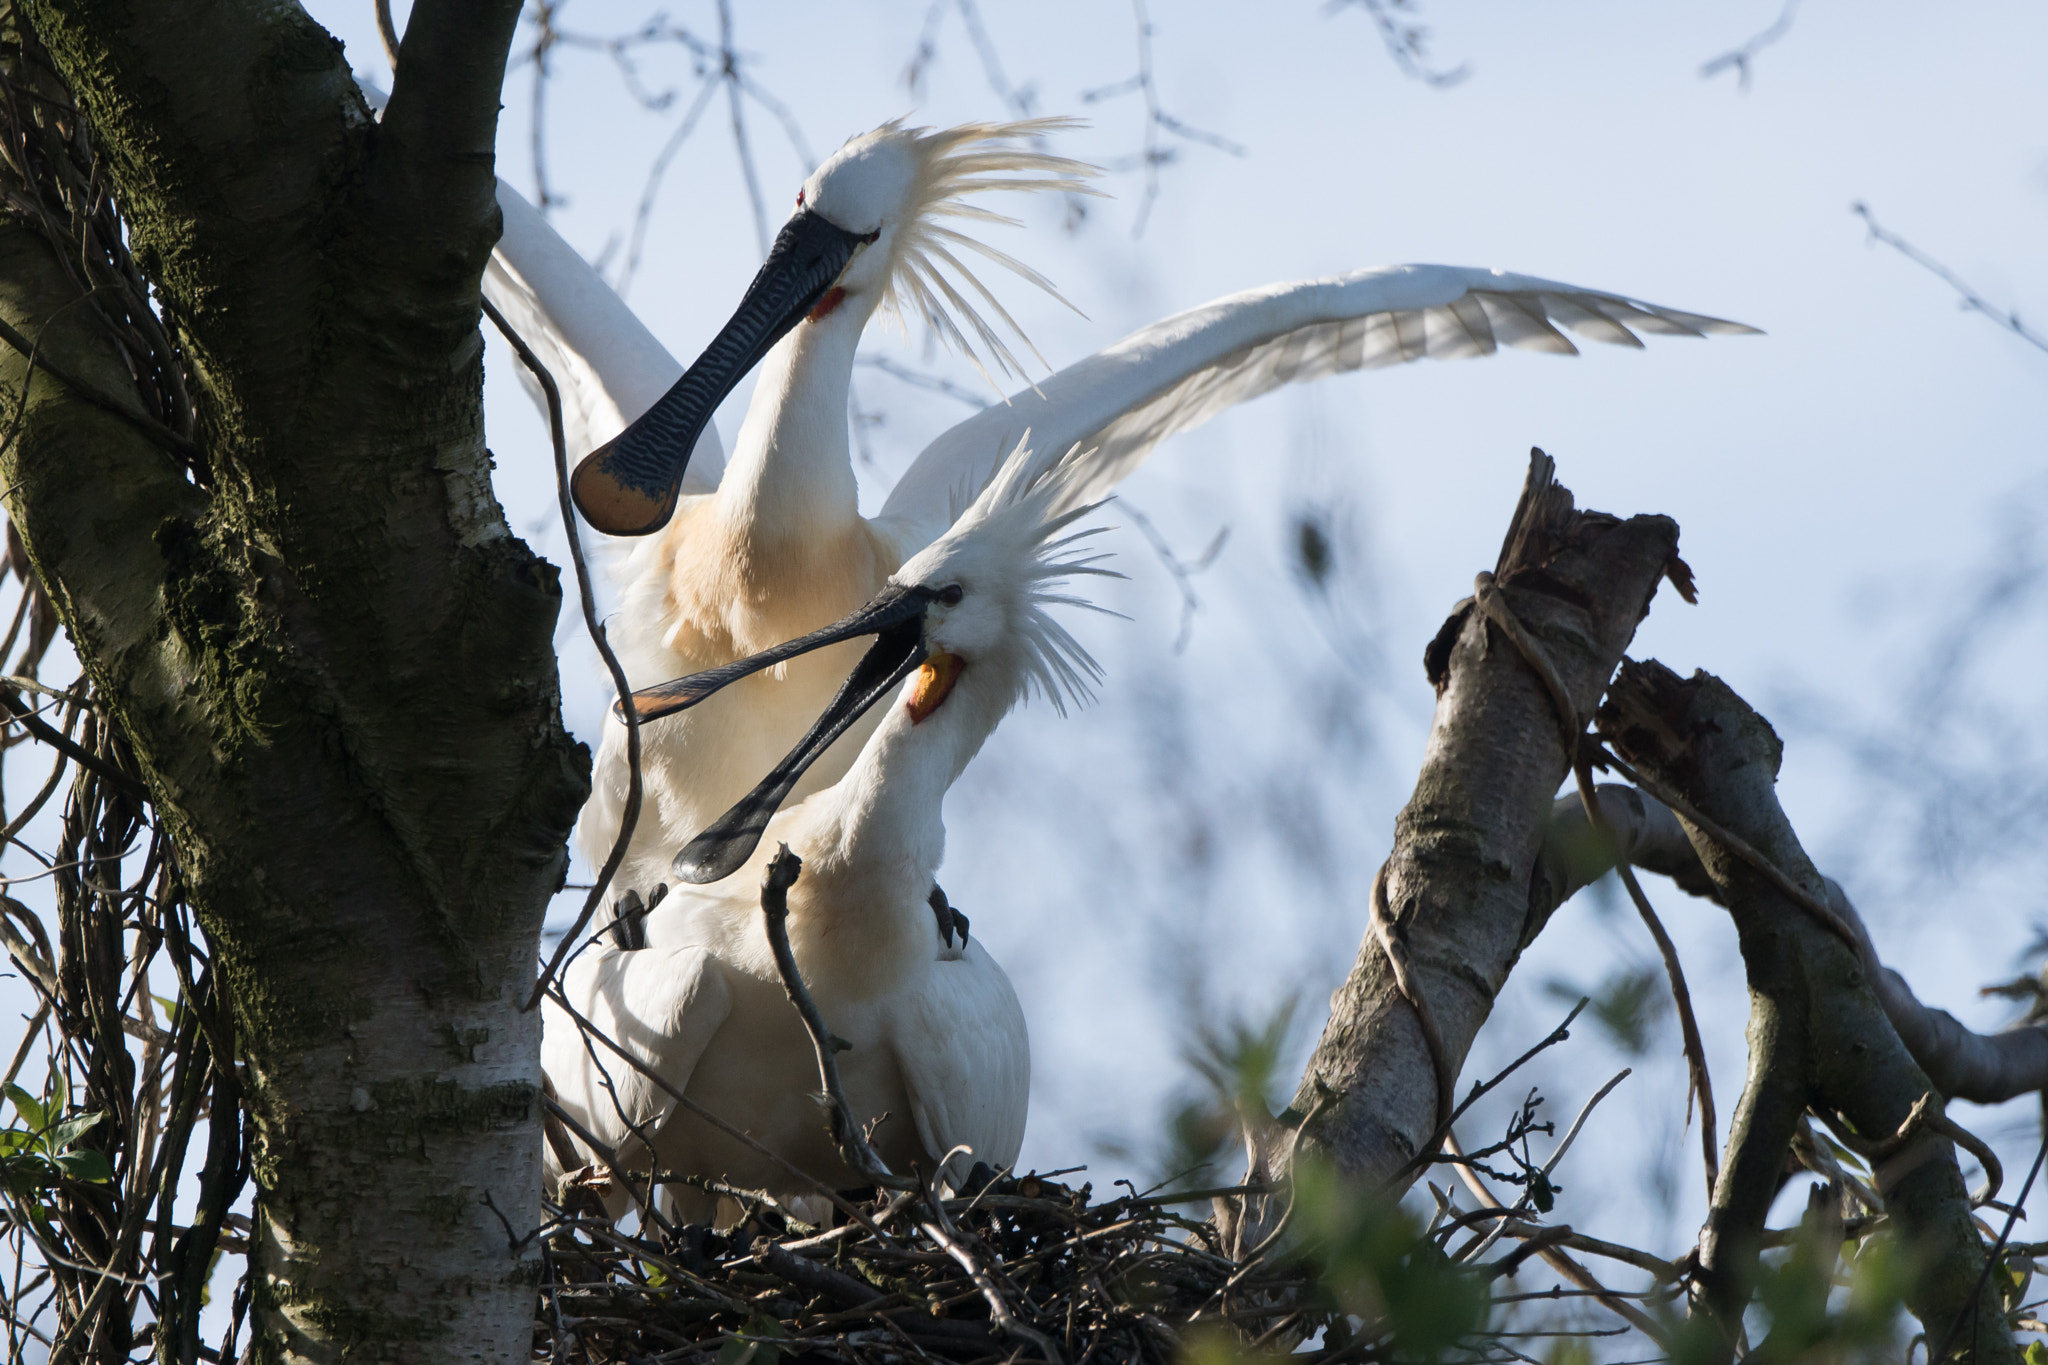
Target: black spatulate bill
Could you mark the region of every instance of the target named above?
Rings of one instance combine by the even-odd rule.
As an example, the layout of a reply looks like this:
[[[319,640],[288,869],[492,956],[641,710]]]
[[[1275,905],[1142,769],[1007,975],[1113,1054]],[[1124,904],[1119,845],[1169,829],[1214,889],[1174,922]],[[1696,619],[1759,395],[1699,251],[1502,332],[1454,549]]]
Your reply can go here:
[[[742,867],[755,850],[768,823],[809,766],[866,711],[888,694],[927,657],[921,609],[916,618],[901,620],[886,627],[807,734],[761,783],[682,849],[673,859],[673,871],[684,883],[703,884],[720,880]]]
[[[779,339],[797,325],[833,285],[857,250],[876,235],[850,233],[807,208],[794,215],[782,229],[733,317],[670,390],[622,433],[584,457],[570,478],[571,496],[591,527],[610,535],[637,536],[660,530],[673,514],[684,472],[701,432],[718,405]]]
[[[910,620],[920,624],[933,592],[924,588],[890,584],[863,606],[838,622],[735,662],[634,692],[629,699],[639,720],[645,722],[685,710],[744,677],[824,647],[858,636],[883,633]],[[623,704],[615,701],[613,711],[624,719]]]

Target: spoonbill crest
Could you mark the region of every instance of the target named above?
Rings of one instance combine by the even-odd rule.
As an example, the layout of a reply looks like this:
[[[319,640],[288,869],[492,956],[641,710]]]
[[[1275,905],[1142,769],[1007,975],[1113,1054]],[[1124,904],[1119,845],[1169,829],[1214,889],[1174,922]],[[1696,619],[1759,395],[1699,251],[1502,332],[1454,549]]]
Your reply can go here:
[[[830,1029],[853,1045],[838,1063],[855,1120],[864,1126],[886,1114],[875,1147],[894,1170],[946,1168],[955,1184],[976,1159],[998,1169],[1015,1161],[1025,1128],[1030,1059],[1024,1018],[1007,978],[977,938],[959,943],[935,927],[930,892],[944,849],[942,798],[1003,716],[1034,690],[1057,708],[1087,698],[1100,670],[1047,609],[1056,604],[1087,605],[1058,589],[1072,575],[1110,573],[1073,548],[1088,533],[1060,534],[1088,505],[1070,506],[1073,460],[1047,470],[1021,445],[946,535],[905,564],[871,603],[834,626],[771,652],[669,687],[671,700],[700,701],[745,675],[835,642],[875,634],[874,646],[787,760],[676,859],[686,878],[648,921],[648,946],[628,953],[608,945],[573,963],[563,982],[570,1003],[671,1085],[833,1189],[861,1183],[828,1138],[810,1037],[785,996],[764,929],[758,894],[771,849],[785,843],[803,860],[804,874],[789,895],[788,935],[797,964]],[[550,1001],[544,1027],[543,1063],[564,1108],[629,1162],[807,1197],[782,1168],[671,1103],[661,1089],[582,1038],[574,1021]],[[859,713],[892,693],[897,697],[838,783],[777,814],[792,777]],[[693,1222],[712,1217],[710,1197],[690,1188],[674,1188],[675,1212]]]
[[[972,336],[1002,369],[1017,359],[968,301],[973,294],[1014,327],[978,281],[953,287],[937,274],[966,240],[941,220],[997,217],[960,197],[997,188],[1081,190],[1086,167],[1000,144],[1057,128],[1051,120],[926,132],[891,124],[847,143],[806,182],[797,209],[729,326],[658,406],[579,467],[581,505],[600,529],[646,530],[668,500],[679,513],[629,557],[614,638],[634,685],[714,668],[832,620],[872,594],[893,568],[944,531],[1028,431],[1037,450],[1088,450],[1066,485],[1077,505],[1105,495],[1166,437],[1280,385],[1418,360],[1485,356],[1506,345],[1566,356],[1577,352],[1561,328],[1610,344],[1641,347],[1638,333],[1701,337],[1756,329],[1615,294],[1503,271],[1436,265],[1391,266],[1243,291],[1151,324],[944,432],[914,460],[872,521],[858,516],[845,412],[854,351],[866,320],[891,297],[957,345]],[[797,736],[851,660],[844,656],[793,660],[695,711],[665,720],[658,698],[642,708],[646,803],[617,886],[646,888],[662,877],[667,853],[728,805]],[[771,341],[759,386],[716,497],[686,496],[707,473],[696,454],[679,500],[663,492],[699,437],[689,425],[709,412]],[[627,783],[623,726],[606,722],[578,841],[593,865],[602,861],[622,821]],[[568,313],[591,306],[575,286],[580,263],[546,259],[529,246],[531,315],[547,328],[560,291]],[[630,517],[608,511],[607,462],[623,459],[651,487]],[[809,769],[797,797],[843,774],[865,731],[861,725]],[[583,351],[564,326],[558,344],[579,356],[567,369],[610,385],[610,351]],[[966,244],[1039,284],[1037,274],[977,243]]]

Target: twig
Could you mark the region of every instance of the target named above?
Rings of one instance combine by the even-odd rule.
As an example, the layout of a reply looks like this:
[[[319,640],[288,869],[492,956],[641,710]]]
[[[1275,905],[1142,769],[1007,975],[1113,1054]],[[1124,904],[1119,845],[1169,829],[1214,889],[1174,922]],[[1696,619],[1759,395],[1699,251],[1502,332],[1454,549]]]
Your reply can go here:
[[[1407,0],[1330,0],[1325,9],[1326,14],[1352,7],[1364,9],[1371,17],[1389,55],[1404,74],[1436,88],[1447,88],[1463,81],[1470,73],[1469,64],[1462,63],[1449,71],[1430,67],[1427,60],[1427,30],[1418,25],[1401,23],[1394,12],[1407,7]]]
[[[1672,1336],[1655,1320],[1611,1292],[1588,1271],[1558,1247],[1548,1247],[1540,1253],[1547,1262],[1581,1287],[1591,1291],[1604,1306],[1633,1325],[1661,1347],[1669,1350],[1673,1344]],[[1469,1164],[1461,1160],[1454,1164],[1461,1178],[1481,1202],[1495,1209],[1505,1208]],[[1444,1138],[1445,1145],[1456,1157],[1464,1156],[1453,1134]]]
[[[722,78],[728,89],[731,126],[754,219],[761,253],[765,258],[770,246],[765,204],[745,128],[739,77],[738,55],[733,43],[730,0],[718,0],[717,7],[720,28],[719,57]]]
[[[2024,325],[2016,310],[2000,310],[1988,302],[1949,268],[1900,237],[1879,225],[1867,204],[1860,201],[1851,204],[1851,211],[1865,222],[1870,240],[1887,245],[1939,278],[1956,291],[1965,310],[1978,312],[2036,348],[2048,353],[2048,338]]]
[[[1985,1262],[1971,1295],[1969,1309],[1953,1320],[1940,1349],[1929,1356],[1929,1365],[1941,1365],[1947,1359],[1949,1351],[1966,1320],[1974,1320],[1992,1269],[1996,1266],[2034,1183],[2048,1157],[2048,1131],[2044,1131],[2043,1139],[2028,1174],[1997,1238],[1987,1254]]]
[[[1570,1026],[1590,1002],[1589,997],[1581,997],[1564,1019],[1552,1032],[1484,1083],[1476,1084],[1428,1140],[1419,1146],[1417,1155],[1385,1181],[1385,1188],[1390,1190],[1400,1187],[1402,1181],[1417,1168],[1435,1159],[1432,1155],[1444,1141],[1453,1126],[1479,1099],[1497,1087],[1541,1052],[1568,1039]]]
[[[734,1140],[766,1158],[787,1174],[830,1202],[852,1221],[861,1225],[885,1245],[893,1244],[892,1239],[863,1212],[824,1182],[804,1171],[743,1130],[732,1124],[688,1096],[598,1028],[569,1001],[558,985],[549,985],[548,997],[576,1023],[584,1038],[593,1039],[627,1063],[679,1105]]]
[[[1739,89],[1745,93],[1750,88],[1753,61],[1758,53],[1782,39],[1790,31],[1801,0],[1786,0],[1783,8],[1774,22],[1739,46],[1708,61],[1698,71],[1702,79],[1709,79],[1732,66],[1737,72]]]
[[[1656,779],[1651,779],[1615,755],[1610,748],[1599,746],[1595,751],[1601,762],[1615,768],[1623,777],[1671,809],[1764,877],[1774,888],[1860,954],[1860,941],[1854,931],[1829,905],[1797,885],[1769,859],[1750,844],[1699,811],[1689,801]]]
[[[587,631],[613,682],[619,703],[614,709],[626,727],[628,791],[619,831],[577,918],[557,946],[523,1008],[524,1013],[536,1008],[575,942],[589,924],[624,857],[637,826],[643,798],[639,720],[630,702],[631,688],[600,619],[570,495],[562,400],[553,376],[490,300],[482,299],[481,308],[508,341],[541,387],[547,402],[557,482],[558,501]]]
[[[831,1134],[847,1164],[872,1184],[893,1189],[918,1189],[917,1182],[893,1174],[868,1142],[847,1100],[836,1063],[836,1052],[850,1046],[830,1032],[808,991],[793,956],[787,932],[787,893],[801,874],[801,860],[783,843],[766,869],[761,896],[766,932],[785,992],[799,1014],[814,1045],[822,1087],[831,1104]]]
[[[1044,1359],[1052,1365],[1062,1365],[1061,1354],[1048,1336],[1016,1319],[988,1273],[962,1244],[934,1222],[919,1223],[921,1230],[961,1265],[990,1307],[992,1317],[1001,1333],[1022,1338],[1038,1347]]]
[[[1562,1139],[1542,1166],[1528,1181],[1528,1188],[1514,1207],[1517,1212],[1531,1200],[1533,1191],[1542,1182],[1546,1182],[1566,1154],[1593,1110],[1619,1083],[1631,1074],[1631,1068],[1624,1068],[1607,1082],[1587,1100]],[[1508,1224],[1499,1223],[1469,1252],[1462,1259],[1473,1262],[1501,1236]]]
[[[1131,0],[1138,50],[1138,69],[1135,75],[1118,82],[1081,93],[1082,102],[1090,104],[1136,92],[1142,95],[1145,111],[1144,142],[1138,161],[1145,174],[1145,191],[1131,235],[1141,238],[1159,190],[1159,168],[1173,161],[1175,153],[1160,144],[1161,131],[1241,157],[1246,153],[1242,146],[1220,135],[1201,130],[1166,112],[1159,101],[1152,60],[1153,27],[1144,0]]]
[[[1230,537],[1230,525],[1221,526],[1199,558],[1191,563],[1181,560],[1171,546],[1146,515],[1127,499],[1121,503],[1121,510],[1130,516],[1176,584],[1182,599],[1180,621],[1173,648],[1175,655],[1182,653],[1191,638],[1193,620],[1201,605],[1192,585],[1192,578],[1212,567]]]
[[[1703,1044],[1678,952],[1628,863],[1619,853],[1620,844],[1601,807],[1592,783],[1590,755],[1582,751],[1574,765],[1579,793],[1590,823],[1616,851],[1614,868],[1639,915],[1653,937],[1663,962],[1679,1019],[1692,1090],[1700,1105],[1702,1154],[1707,1194],[1710,1201],[1719,1173],[1717,1116]]]
[[[379,37],[389,67],[395,76],[398,64],[401,39],[396,30],[390,0],[374,0],[375,19]]]

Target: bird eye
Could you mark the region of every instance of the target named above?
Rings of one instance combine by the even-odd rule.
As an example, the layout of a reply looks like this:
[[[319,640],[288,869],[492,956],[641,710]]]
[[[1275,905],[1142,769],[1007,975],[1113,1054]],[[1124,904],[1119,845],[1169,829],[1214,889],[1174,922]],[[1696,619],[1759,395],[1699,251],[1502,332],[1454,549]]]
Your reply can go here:
[[[806,195],[804,190],[800,188],[795,201],[797,206],[801,208],[805,205],[806,199]]]
[[[937,593],[937,600],[943,604],[949,606],[959,605],[964,596],[964,590],[960,584],[949,584]]]

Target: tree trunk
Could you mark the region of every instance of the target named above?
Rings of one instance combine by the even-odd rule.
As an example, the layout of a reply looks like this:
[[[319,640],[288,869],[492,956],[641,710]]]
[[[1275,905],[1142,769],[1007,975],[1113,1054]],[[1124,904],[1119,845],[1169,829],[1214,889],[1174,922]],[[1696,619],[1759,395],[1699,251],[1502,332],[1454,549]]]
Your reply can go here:
[[[1468,600],[1454,612],[1424,657],[1439,699],[1416,792],[1399,817],[1386,874],[1387,900],[1415,966],[1414,983],[1435,1015],[1453,1077],[1516,959],[1576,880],[1543,855],[1553,797],[1569,766],[1561,719],[1543,680],[1498,626]],[[1666,571],[1675,571],[1678,527],[1664,516],[1617,517],[1575,510],[1571,492],[1554,482],[1552,462],[1538,451],[1497,568],[1497,584],[1510,610],[1553,663],[1578,718],[1589,716]],[[1325,1110],[1306,1137],[1350,1179],[1375,1188],[1409,1163],[1438,1126],[1439,1083],[1417,1012],[1403,996],[1378,938],[1369,932],[1347,981],[1333,996],[1331,1016],[1291,1107],[1299,1114]]]
[[[208,478],[198,486],[148,430],[97,403],[8,351],[0,371],[19,431],[0,461],[10,512],[91,676],[126,732],[169,829],[237,1010],[258,1128],[257,1347],[261,1359],[517,1360],[528,1351],[537,1253],[515,1239],[539,1224],[538,1015],[523,1012],[544,905],[565,874],[565,838],[587,785],[587,754],[562,730],[552,633],[561,601],[557,573],[510,534],[491,491],[482,427],[478,281],[497,230],[492,147],[502,70],[518,3],[416,5],[386,121],[372,123],[335,41],[296,8],[240,3],[34,3],[28,17],[81,108],[116,183],[134,249],[186,359]],[[85,389],[136,407],[121,353],[43,237],[10,217],[0,229],[0,316]]]

